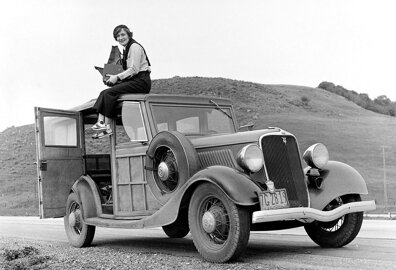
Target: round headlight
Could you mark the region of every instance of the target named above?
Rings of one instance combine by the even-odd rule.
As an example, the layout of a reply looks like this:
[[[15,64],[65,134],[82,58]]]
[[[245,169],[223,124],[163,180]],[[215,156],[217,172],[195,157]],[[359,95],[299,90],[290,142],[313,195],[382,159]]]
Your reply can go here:
[[[244,169],[254,173],[255,172],[257,172],[263,167],[264,163],[264,159],[263,154],[261,150],[257,145],[251,144],[242,148],[239,152],[237,156],[237,161],[239,166],[240,166]]]
[[[308,166],[314,167],[319,169],[324,167],[327,163],[329,159],[329,154],[327,149],[325,145],[320,143],[318,143],[311,146],[304,152],[303,157]]]

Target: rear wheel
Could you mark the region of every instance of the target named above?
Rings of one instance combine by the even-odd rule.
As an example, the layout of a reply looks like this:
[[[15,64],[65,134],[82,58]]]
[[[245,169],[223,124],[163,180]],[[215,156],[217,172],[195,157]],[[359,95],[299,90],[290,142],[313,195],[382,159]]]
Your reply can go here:
[[[249,240],[250,230],[250,215],[247,209],[239,207],[226,196],[223,191],[213,184],[205,183],[198,187],[193,194],[189,207],[189,224],[194,244],[198,251],[205,260],[219,263],[237,259],[245,249]]]
[[[95,231],[95,226],[88,225],[83,222],[82,218],[82,214],[81,210],[82,210],[81,204],[78,200],[76,193],[70,193],[67,200],[66,210],[66,214],[64,218],[64,223],[66,234],[71,245],[77,247],[86,247],[90,245],[94,237]]]
[[[309,224],[305,225],[305,229],[307,233],[312,240],[319,245],[323,247],[328,247],[332,248],[341,247],[346,245],[353,241],[359,232],[363,221],[363,212],[357,212],[353,213],[347,214],[333,221],[329,222],[323,222],[315,221]],[[336,208],[343,204],[354,202],[361,201],[360,195],[345,195],[335,199],[326,206],[324,210],[328,211]]]

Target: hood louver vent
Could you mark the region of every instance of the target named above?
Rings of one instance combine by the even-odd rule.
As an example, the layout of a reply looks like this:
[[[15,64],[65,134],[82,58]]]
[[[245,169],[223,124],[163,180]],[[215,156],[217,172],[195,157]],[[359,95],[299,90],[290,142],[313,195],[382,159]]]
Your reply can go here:
[[[217,165],[228,166],[226,167],[236,168],[236,162],[234,158],[230,149],[223,149],[219,150],[214,150],[210,151],[198,152],[198,155],[200,163],[201,169],[204,168],[211,166]]]

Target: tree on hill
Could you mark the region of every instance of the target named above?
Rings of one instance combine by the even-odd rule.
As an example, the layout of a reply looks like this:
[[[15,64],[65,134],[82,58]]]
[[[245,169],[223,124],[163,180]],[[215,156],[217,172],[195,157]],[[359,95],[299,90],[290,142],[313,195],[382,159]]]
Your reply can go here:
[[[390,99],[385,95],[382,95],[378,96],[378,97],[374,99],[374,102],[382,106],[387,106],[391,104],[392,103]]]
[[[360,94],[355,91],[346,89],[342,86],[338,85],[337,86],[333,83],[324,81],[319,84],[318,88],[320,88],[335,94],[342,96],[360,106],[364,108],[378,113],[392,116],[396,116],[396,102],[392,102],[386,95],[381,95],[373,100],[370,99],[368,95],[364,93]]]

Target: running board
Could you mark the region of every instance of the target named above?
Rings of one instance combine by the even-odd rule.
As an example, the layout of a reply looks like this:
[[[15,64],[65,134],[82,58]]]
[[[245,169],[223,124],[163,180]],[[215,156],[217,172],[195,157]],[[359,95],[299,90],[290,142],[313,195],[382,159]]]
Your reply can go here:
[[[86,218],[84,221],[86,224],[94,226],[111,228],[115,228],[136,229],[140,229],[144,228],[144,218],[137,219],[133,220],[129,219],[130,220],[113,219],[97,217],[92,217],[94,218]]]

